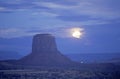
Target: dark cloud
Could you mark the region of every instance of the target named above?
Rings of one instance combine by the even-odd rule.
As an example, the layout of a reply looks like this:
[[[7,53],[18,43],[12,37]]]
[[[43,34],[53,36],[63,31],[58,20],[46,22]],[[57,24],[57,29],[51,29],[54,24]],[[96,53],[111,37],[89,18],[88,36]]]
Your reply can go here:
[[[3,10],[1,9],[0,12],[6,12],[4,11],[9,12],[13,12],[19,9],[51,9],[48,7],[46,7],[39,4],[40,5],[34,3],[40,3],[45,2],[43,3],[47,2],[50,2],[64,5],[74,5],[75,3],[76,2],[67,1],[69,0],[65,1],[64,0],[56,1],[52,0],[54,1],[50,0],[39,1],[37,0],[31,0],[27,1],[27,0],[26,1],[22,0],[16,1],[17,0],[13,1],[0,1],[0,8],[6,8]]]
[[[39,6],[33,3],[34,2],[29,2],[26,1],[19,3],[13,3],[9,2],[11,3],[7,2],[0,2],[0,12],[12,12],[22,9],[20,10],[25,9],[27,10],[28,9],[41,9],[39,10],[44,9],[50,9],[48,7],[40,6],[39,4]]]
[[[87,21],[92,19],[94,19],[89,16],[83,15],[69,15],[67,16],[57,16],[57,18],[58,18],[65,21],[71,21],[75,22],[73,21],[77,22],[78,20],[78,22],[81,21]]]
[[[120,17],[119,12],[120,14],[119,7],[118,3],[120,3],[119,1],[115,1],[111,0],[110,1],[106,0],[108,1],[100,0],[97,1],[93,0],[85,0],[87,1],[81,0],[78,1],[76,0],[46,0],[41,1],[37,0],[10,0],[12,1],[6,0],[7,1],[1,0],[0,3],[0,12],[8,13],[23,10],[23,11],[28,10],[33,10],[35,12],[52,14],[56,14],[58,16],[53,16],[63,21],[70,21],[77,22],[82,21],[95,20],[99,19],[100,20],[112,20],[119,19]],[[50,16],[49,14],[48,16]]]

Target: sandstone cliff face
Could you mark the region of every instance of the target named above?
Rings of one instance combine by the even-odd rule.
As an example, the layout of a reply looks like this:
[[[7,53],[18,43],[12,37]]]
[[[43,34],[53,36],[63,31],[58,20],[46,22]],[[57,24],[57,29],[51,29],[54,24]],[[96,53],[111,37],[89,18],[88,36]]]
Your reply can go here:
[[[41,66],[59,66],[70,65],[74,63],[68,58],[60,53],[57,48],[54,36],[53,36],[49,34],[38,34],[33,37],[32,49],[32,53],[26,56],[21,59],[20,58],[20,62],[22,65],[26,65]]]
[[[40,53],[45,52],[47,53],[51,51],[54,51],[52,52],[57,51],[57,49],[54,36],[53,36],[49,34],[38,34],[34,36],[32,46],[32,53]]]

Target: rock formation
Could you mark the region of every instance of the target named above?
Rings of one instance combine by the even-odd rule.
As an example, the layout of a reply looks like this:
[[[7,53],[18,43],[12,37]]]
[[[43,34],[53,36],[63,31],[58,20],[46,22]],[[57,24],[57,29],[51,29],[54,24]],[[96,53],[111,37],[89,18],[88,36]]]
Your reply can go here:
[[[38,34],[34,36],[33,40],[32,49],[32,53],[43,53],[44,52],[49,53],[50,51],[53,52],[57,51],[56,42],[55,44],[55,39],[52,35],[48,34]]]
[[[20,58],[20,62],[22,65],[26,65],[39,66],[59,66],[70,65],[75,62],[73,62],[68,58],[60,53],[57,48],[54,36],[53,36],[49,34],[38,34],[33,37],[32,49],[32,53],[30,53],[30,54],[26,56],[21,59]]]

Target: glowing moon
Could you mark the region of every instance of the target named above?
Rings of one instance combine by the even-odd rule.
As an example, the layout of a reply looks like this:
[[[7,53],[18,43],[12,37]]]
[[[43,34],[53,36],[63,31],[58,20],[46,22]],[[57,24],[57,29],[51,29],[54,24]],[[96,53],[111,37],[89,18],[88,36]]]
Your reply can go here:
[[[81,37],[83,34],[82,30],[84,29],[78,28],[73,28],[72,31],[72,37],[77,38],[81,38]]]
[[[73,32],[72,36],[76,38],[81,38],[79,37],[83,34],[78,31],[74,31],[76,32]]]

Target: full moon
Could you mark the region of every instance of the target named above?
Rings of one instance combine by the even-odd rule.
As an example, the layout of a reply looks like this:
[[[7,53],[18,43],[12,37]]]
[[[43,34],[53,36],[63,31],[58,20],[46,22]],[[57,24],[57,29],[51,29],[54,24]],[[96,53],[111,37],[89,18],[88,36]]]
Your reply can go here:
[[[83,34],[78,31],[74,31],[76,32],[73,32],[72,36],[76,38],[81,38],[79,37]]]
[[[82,38],[80,37],[84,34],[83,33],[82,31],[84,30],[80,28],[73,28],[72,31],[72,37],[77,38]]]

